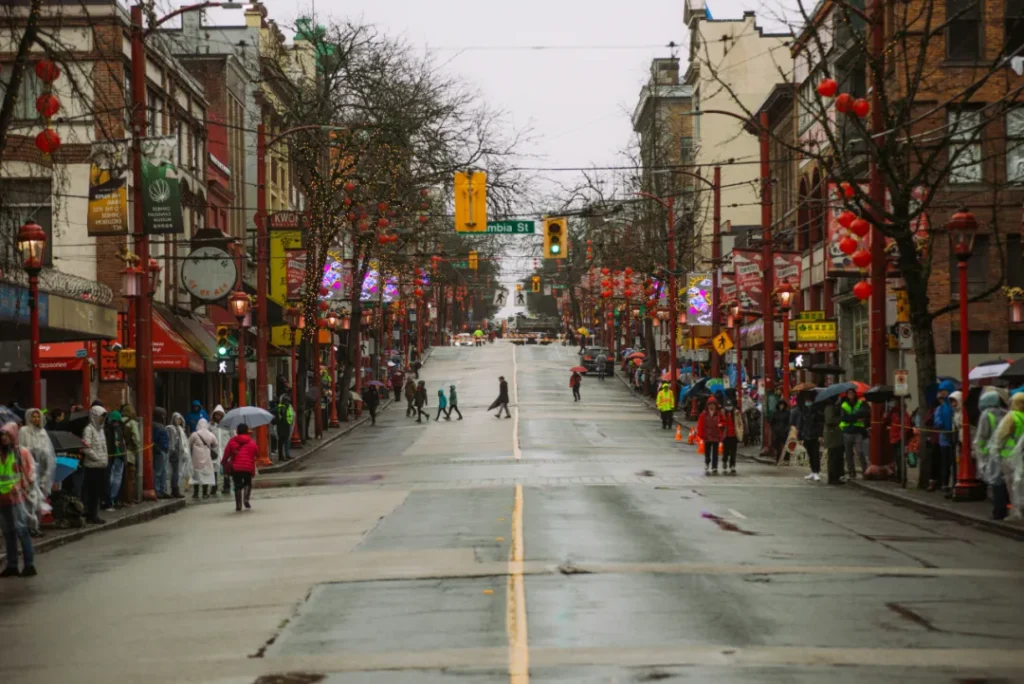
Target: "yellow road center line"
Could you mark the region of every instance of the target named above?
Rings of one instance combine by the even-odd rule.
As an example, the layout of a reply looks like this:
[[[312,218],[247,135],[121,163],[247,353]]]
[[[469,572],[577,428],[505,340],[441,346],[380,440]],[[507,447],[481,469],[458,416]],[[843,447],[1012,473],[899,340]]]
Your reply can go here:
[[[516,352],[516,346],[512,344],[512,351],[513,371],[512,375],[513,383],[513,451],[515,460],[521,460],[522,456],[519,437],[519,415],[518,376],[518,372]]]
[[[529,684],[529,657],[524,577],[523,572],[524,552],[523,529],[523,485],[515,485],[512,530],[512,541],[508,564],[507,605],[506,623],[509,642],[509,670],[510,684]]]

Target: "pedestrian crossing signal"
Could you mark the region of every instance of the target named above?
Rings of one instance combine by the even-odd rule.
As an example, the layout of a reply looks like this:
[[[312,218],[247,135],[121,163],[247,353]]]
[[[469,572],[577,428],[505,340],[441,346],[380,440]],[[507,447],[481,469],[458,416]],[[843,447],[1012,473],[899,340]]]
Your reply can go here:
[[[537,293],[541,292],[541,284],[539,276],[532,276],[532,292]]]
[[[544,231],[544,259],[564,259],[566,250],[566,221],[564,217],[544,218],[543,233]]]

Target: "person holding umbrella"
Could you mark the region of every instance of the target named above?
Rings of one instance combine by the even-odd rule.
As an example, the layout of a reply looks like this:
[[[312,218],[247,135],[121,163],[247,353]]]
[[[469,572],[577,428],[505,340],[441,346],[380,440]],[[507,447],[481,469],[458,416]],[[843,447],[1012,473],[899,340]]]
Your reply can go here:
[[[376,386],[372,384],[367,384],[363,389],[361,395],[362,402],[367,408],[371,417],[371,425],[376,425],[376,415],[380,400],[379,394]]]
[[[229,440],[224,450],[224,455],[222,461],[225,474],[230,472],[234,487],[236,512],[241,512],[243,505],[247,509],[251,509],[250,499],[252,488],[252,479],[257,471],[255,466],[258,455],[257,443],[252,438],[249,433],[249,426],[243,422],[236,427],[237,434]]]
[[[865,451],[864,444],[867,433],[866,421],[869,417],[869,408],[864,400],[858,398],[856,388],[850,387],[839,405],[841,415],[840,428],[843,433],[843,437],[847,474],[847,479],[855,479],[857,470],[854,457],[855,452],[859,458],[862,474],[867,468],[867,457]]]
[[[581,385],[582,377],[580,373],[580,367],[575,367],[571,369],[572,373],[569,384],[571,388],[575,403],[581,401],[580,389]],[[583,369],[584,373],[585,369]]]

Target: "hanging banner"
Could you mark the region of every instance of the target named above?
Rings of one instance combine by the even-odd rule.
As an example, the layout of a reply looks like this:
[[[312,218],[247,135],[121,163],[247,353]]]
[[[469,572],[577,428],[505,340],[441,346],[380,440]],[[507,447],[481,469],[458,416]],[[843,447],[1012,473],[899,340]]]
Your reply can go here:
[[[727,303],[733,301],[737,296],[737,287],[732,273],[723,273],[720,276],[720,303]]]
[[[127,177],[128,165],[127,144],[122,142],[96,142],[91,144],[87,223],[87,235],[92,236],[126,234],[129,228],[127,206]]]
[[[302,298],[302,290],[305,279],[307,260],[307,250],[285,250],[286,260],[286,298],[289,300],[297,300]]]
[[[686,289],[679,293],[681,298],[685,298],[687,322],[690,325],[712,325],[713,321],[712,300],[712,275],[708,273],[688,273],[686,277]]]
[[[775,288],[778,288],[786,280],[798,293],[801,288],[802,264],[802,255],[798,252],[775,252],[773,262],[774,270],[773,274],[774,278]]]
[[[763,293],[762,252],[757,250],[733,249],[734,278],[736,289],[736,296],[740,303],[741,309],[748,312],[761,313]]]
[[[174,163],[177,149],[177,138],[172,136],[148,138],[141,141],[142,158],[143,231],[147,234],[180,234],[184,232],[179,181]]]

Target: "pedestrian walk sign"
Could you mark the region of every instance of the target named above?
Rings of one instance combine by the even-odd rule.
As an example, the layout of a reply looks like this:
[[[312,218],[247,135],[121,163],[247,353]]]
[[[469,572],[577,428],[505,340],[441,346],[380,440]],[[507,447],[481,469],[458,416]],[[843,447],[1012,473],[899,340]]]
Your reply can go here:
[[[724,355],[729,351],[734,348],[734,344],[727,332],[723,331],[713,339],[713,344],[714,348],[719,355]]]
[[[499,307],[504,307],[507,299],[507,290],[497,290],[494,295],[493,304]]]

